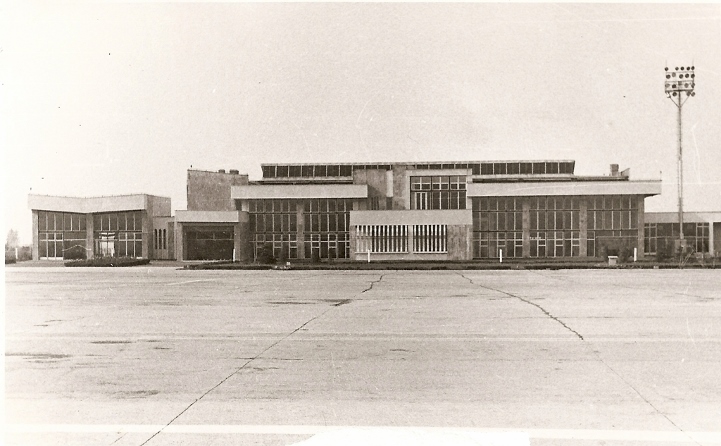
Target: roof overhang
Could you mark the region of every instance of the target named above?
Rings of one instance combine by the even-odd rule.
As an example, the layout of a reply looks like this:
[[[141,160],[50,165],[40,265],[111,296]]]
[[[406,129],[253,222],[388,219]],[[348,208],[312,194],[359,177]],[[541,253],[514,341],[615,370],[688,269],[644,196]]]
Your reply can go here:
[[[472,225],[472,211],[468,209],[466,210],[389,210],[355,211],[350,211],[350,225],[414,225],[435,224],[458,225]]]
[[[247,213],[242,211],[198,211],[176,210],[175,221],[178,223],[236,223],[248,220],[247,219]]]
[[[231,199],[249,200],[252,199],[302,199],[325,198],[368,198],[368,189],[367,185],[350,184],[297,184],[293,185],[281,184],[257,185],[232,186],[231,190]]]
[[[721,212],[684,212],[683,215],[684,223],[710,223],[721,222]],[[678,212],[645,212],[644,219],[645,223],[679,223],[679,216]]]
[[[30,209],[35,210],[89,214],[92,213],[113,212],[139,210],[148,210],[148,195],[142,194],[134,195],[109,196],[99,197],[69,197],[38,195],[28,195],[28,204]]]
[[[175,219],[176,223],[237,223],[247,220],[247,218],[243,218],[243,214],[247,216],[247,212],[239,211],[175,211]]]
[[[540,182],[504,183],[473,183],[467,185],[467,196],[472,197],[518,196],[558,196],[629,195],[641,195],[646,196],[657,195],[661,193],[661,180],[650,180],[648,181],[561,181],[557,182],[549,181]]]

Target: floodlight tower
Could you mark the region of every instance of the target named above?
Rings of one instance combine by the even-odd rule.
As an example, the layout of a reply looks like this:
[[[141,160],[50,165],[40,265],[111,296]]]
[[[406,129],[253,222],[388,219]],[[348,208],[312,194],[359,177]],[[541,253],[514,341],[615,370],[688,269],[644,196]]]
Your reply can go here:
[[[665,67],[666,74],[665,87],[665,92],[668,98],[676,105],[678,112],[678,159],[677,163],[678,189],[679,238],[679,242],[681,249],[685,248],[685,241],[683,231],[683,169],[682,146],[682,107],[688,98],[694,96],[695,80],[694,66],[688,67],[675,67],[675,71],[669,71],[669,67]]]

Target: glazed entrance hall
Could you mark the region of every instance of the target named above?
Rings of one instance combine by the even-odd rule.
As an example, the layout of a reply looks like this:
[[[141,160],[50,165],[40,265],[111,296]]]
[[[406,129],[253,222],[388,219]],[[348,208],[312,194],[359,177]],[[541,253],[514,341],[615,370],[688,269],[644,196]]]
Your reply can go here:
[[[254,261],[265,251],[277,258],[307,260],[461,260],[507,258],[596,257],[622,250],[652,255],[673,236],[674,214],[645,213],[644,199],[661,193],[661,180],[631,180],[629,170],[620,171],[615,164],[605,176],[579,176],[574,174],[575,161],[523,161],[363,164],[262,164],[262,178],[255,182],[237,170],[187,171],[187,209],[171,212],[170,198],[145,195],[82,198],[31,195],[28,200],[33,213],[33,251],[35,259],[56,259],[122,256],[156,259]],[[689,245],[700,253],[715,254],[714,240],[721,237],[720,213],[692,213],[687,219]]]

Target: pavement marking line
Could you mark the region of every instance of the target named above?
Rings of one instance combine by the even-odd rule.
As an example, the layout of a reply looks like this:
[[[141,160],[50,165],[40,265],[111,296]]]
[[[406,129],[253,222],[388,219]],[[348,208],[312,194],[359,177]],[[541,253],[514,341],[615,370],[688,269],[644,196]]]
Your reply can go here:
[[[187,284],[192,283],[203,282],[210,281],[214,281],[218,279],[197,279],[195,280],[190,280],[178,282],[174,282],[165,284],[165,286],[171,286]]]
[[[451,427],[447,428],[439,427],[405,426],[337,426],[303,425],[178,425],[125,424],[121,425],[70,424],[5,424],[5,432],[14,434],[69,433],[145,433],[156,432],[161,429],[163,434],[256,434],[279,435],[310,435],[342,429],[377,428],[392,430],[403,430],[412,429],[433,432],[522,433],[536,439],[565,439],[607,441],[683,442],[688,443],[700,442],[716,444],[721,444],[721,431],[696,431],[618,430],[573,429],[475,428]]]

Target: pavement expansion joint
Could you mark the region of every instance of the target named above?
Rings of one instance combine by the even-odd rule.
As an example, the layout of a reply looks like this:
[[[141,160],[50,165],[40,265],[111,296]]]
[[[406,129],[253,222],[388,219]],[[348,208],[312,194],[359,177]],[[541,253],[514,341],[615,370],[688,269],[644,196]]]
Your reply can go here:
[[[599,351],[594,349],[593,353],[597,356],[599,361],[605,366],[627,386],[631,389],[647,404],[657,413],[666,420],[680,432],[686,436],[690,441],[700,446],[701,444],[674,422],[668,415],[661,411],[634,386],[607,363],[603,359]]]
[[[166,429],[176,420],[198,402],[213,391],[242,370],[247,368],[253,362],[258,359],[264,354],[280,343],[292,336],[299,331],[306,330],[306,326],[315,320],[321,317],[333,308],[352,302],[352,299],[344,299],[340,300],[333,300],[332,306],[319,314],[309,319],[294,330],[282,338],[274,342],[255,356],[246,360],[244,364],[236,369],[231,373],[192,402],[173,418],[164,426],[143,442],[140,446],[144,446],[148,443],[155,437]],[[385,275],[381,275],[377,281],[372,281],[370,287],[362,292],[372,289],[374,283],[379,283]]]

